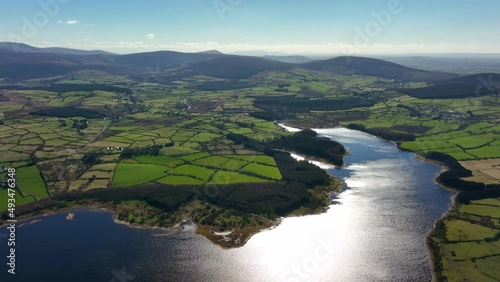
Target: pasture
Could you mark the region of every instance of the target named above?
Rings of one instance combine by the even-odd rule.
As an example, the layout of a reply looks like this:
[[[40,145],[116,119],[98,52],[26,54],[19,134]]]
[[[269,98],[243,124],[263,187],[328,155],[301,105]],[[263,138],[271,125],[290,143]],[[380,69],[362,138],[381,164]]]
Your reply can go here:
[[[497,240],[500,233],[500,198],[488,198],[490,199],[474,200],[469,204],[458,204],[458,208],[454,208],[444,219],[444,228],[445,232],[430,238],[439,243],[439,255],[442,256],[442,264],[443,266],[442,275],[451,280],[457,280],[468,279],[472,281],[495,281],[495,278],[500,277],[500,273],[494,265],[500,263],[499,257],[500,242]]]
[[[36,166],[29,166],[25,167],[22,167],[16,170],[16,179],[21,190],[24,196],[32,196],[39,200],[49,197],[45,184],[41,176],[40,177],[40,172]]]
[[[264,179],[239,173],[238,172],[224,171],[217,171],[212,178],[212,180],[208,183],[213,184],[221,184],[221,185],[225,184],[246,183],[250,183],[254,182],[257,183],[270,181],[265,179]]]
[[[165,172],[170,169],[170,167],[152,164],[131,164],[119,163],[116,168],[112,182],[114,187],[124,187],[138,185],[147,183],[161,178],[165,176]]]
[[[281,179],[281,175],[279,169],[275,167],[264,165],[253,163],[251,163],[241,169],[242,172],[249,172],[256,175],[276,180],[280,180]]]

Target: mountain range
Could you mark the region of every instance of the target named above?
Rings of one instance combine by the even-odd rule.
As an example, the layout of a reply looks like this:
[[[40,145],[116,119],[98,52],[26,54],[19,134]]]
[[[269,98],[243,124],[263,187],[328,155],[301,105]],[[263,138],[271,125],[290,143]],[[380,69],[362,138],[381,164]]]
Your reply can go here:
[[[213,50],[196,53],[186,53],[171,51],[160,51],[120,55],[98,50],[92,51],[86,51],[62,48],[38,48],[19,43],[0,42],[0,77],[14,81],[35,78],[40,78],[56,76],[84,70],[94,70],[119,75],[128,75],[132,77],[141,77],[153,73],[163,76],[176,75],[207,75],[225,79],[246,79],[260,72],[276,70],[288,70],[296,68],[314,71],[329,72],[341,75],[365,75],[401,81],[412,81],[435,82],[457,77],[457,75],[448,73],[419,70],[378,59],[342,56],[331,59],[310,61],[308,57],[294,56],[269,56],[261,57],[229,55]]]

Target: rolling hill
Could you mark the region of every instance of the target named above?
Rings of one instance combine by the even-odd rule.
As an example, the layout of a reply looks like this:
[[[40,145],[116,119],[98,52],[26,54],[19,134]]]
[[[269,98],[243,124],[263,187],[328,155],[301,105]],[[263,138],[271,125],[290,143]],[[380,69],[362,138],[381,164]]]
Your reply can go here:
[[[86,70],[93,70],[118,75],[128,75],[133,79],[138,79],[142,80],[153,72],[166,83],[174,73],[175,79],[198,74],[227,79],[245,79],[263,71],[278,70],[286,70],[297,68],[334,73],[341,75],[364,75],[404,81],[413,81],[436,82],[456,78],[456,75],[444,73],[418,70],[382,60],[358,57],[339,57],[327,60],[319,60],[299,64],[282,62],[283,60],[294,61],[304,59],[299,57],[288,57],[280,60],[275,57],[271,59],[259,57],[228,55],[215,51],[210,51],[195,53],[186,53],[170,51],[162,51],[138,53],[122,55],[108,53],[101,51],[83,51],[60,48],[36,48],[28,45],[15,43],[0,43],[0,77],[15,80],[51,77]]]
[[[166,69],[185,67],[197,63],[208,60],[225,56],[224,54],[212,53],[185,53],[170,51],[157,51],[155,52],[138,53],[123,55],[119,55],[114,57],[115,62],[120,65],[124,65],[129,67],[150,68],[157,68],[161,70]]]
[[[297,66],[296,65],[284,63],[263,58],[231,55],[227,55],[214,59],[205,61],[191,65],[186,69],[195,74],[199,74],[212,76],[229,79],[244,79],[263,71],[274,70],[286,70]]]
[[[10,51],[0,51],[0,77],[18,80],[34,78],[40,78],[49,77],[66,74],[86,69],[104,71],[102,72],[126,74],[129,70],[121,68],[114,63],[114,57],[110,55],[73,55],[49,53],[13,53]]]
[[[88,55],[78,55],[51,53],[38,52],[16,53],[10,50],[0,50],[0,77],[18,80],[36,78],[44,78],[66,74],[84,70],[93,70],[100,71],[112,74],[129,75],[134,75],[148,74],[152,72],[165,72],[169,69],[184,67],[199,62],[215,58],[221,55],[213,54],[195,54],[164,51],[132,54],[128,55],[110,55],[106,54]]]
[[[456,98],[462,98],[491,95],[498,95],[500,92],[500,74],[488,73],[478,74],[455,78],[449,80],[441,81],[429,86],[421,88],[403,90],[404,93],[417,98],[439,99]]]
[[[8,51],[16,53],[51,53],[55,54],[78,55],[98,55],[107,54],[109,55],[113,53],[100,50],[81,50],[57,47],[41,48],[34,47],[26,44],[21,43],[7,42],[0,42],[0,51]]]
[[[287,56],[283,56],[265,55],[267,56],[263,56],[263,58],[269,59],[286,63],[287,63],[299,64],[313,61],[315,60],[304,56],[292,55]]]
[[[304,68],[319,71],[326,71],[344,75],[357,75],[374,76],[388,79],[392,79],[406,81],[423,81],[427,82],[434,81],[438,81],[452,78],[457,76],[451,74],[418,70],[407,67],[394,63],[382,60],[362,57],[342,56],[331,59],[314,61],[299,65]]]

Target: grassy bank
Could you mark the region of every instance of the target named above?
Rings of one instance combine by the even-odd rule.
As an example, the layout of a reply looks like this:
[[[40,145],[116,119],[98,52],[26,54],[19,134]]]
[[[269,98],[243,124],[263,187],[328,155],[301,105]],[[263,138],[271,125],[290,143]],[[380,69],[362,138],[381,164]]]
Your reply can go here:
[[[436,280],[441,281],[499,281],[500,275],[498,268],[500,261],[500,197],[475,200],[465,203],[458,201],[446,215],[445,217],[436,223],[435,229],[431,232],[427,241],[431,249]]]
[[[255,234],[263,230],[278,226],[280,216],[297,216],[323,212],[330,203],[329,193],[340,191],[341,183],[336,179],[332,178],[332,182],[326,186],[319,186],[308,190],[311,199],[315,199],[315,206],[302,205],[286,214],[277,214],[273,212],[262,214],[256,214],[228,207],[227,204],[218,205],[212,203],[204,196],[199,195],[193,198],[189,195],[179,191],[182,195],[175,200],[170,199],[162,203],[155,193],[155,201],[147,197],[141,197],[133,192],[128,196],[115,194],[112,198],[106,199],[106,193],[99,195],[97,189],[93,194],[85,195],[77,194],[62,196],[56,199],[48,199],[22,206],[18,210],[16,219],[21,220],[40,215],[55,213],[73,210],[79,208],[103,209],[112,212],[116,222],[125,223],[133,227],[148,228],[179,228],[179,224],[186,220],[190,220],[197,225],[197,233],[205,237],[214,243],[226,248],[238,247],[242,246]],[[226,232],[230,230],[234,231],[227,235],[218,235],[219,232]],[[7,219],[4,215],[0,220],[1,226]],[[147,188],[141,187],[140,195]],[[157,191],[161,187],[152,187]],[[189,189],[187,186],[182,189]]]
[[[500,273],[497,267],[500,263],[500,193],[498,175],[493,172],[500,165],[494,151],[487,157],[491,159],[459,162],[454,156],[443,153],[438,148],[437,152],[428,150],[441,146],[439,142],[435,144],[427,142],[425,147],[420,146],[412,147],[407,144],[418,144],[404,141],[408,134],[419,137],[421,128],[392,125],[397,128],[403,128],[412,132],[400,135],[390,132],[390,128],[370,130],[363,127],[355,128],[396,142],[399,148],[406,151],[414,152],[425,161],[429,161],[441,166],[445,169],[436,179],[438,183],[458,193],[450,210],[439,220],[435,224],[426,241],[428,246],[430,262],[433,270],[433,276],[436,281],[500,281]],[[463,142],[473,139],[462,138],[455,146],[467,146]],[[299,127],[303,124],[296,120],[293,124]],[[455,136],[459,133],[447,132],[451,136]],[[487,130],[495,130],[488,126]],[[473,127],[479,129],[481,125]],[[431,127],[424,130],[433,130]],[[488,139],[485,144],[491,143]]]

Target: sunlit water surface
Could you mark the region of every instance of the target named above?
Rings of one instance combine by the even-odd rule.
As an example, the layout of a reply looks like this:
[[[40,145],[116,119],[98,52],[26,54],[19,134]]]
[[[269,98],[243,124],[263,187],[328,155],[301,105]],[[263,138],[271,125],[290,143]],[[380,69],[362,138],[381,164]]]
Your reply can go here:
[[[326,169],[346,182],[346,190],[336,197],[333,204],[326,213],[296,218],[287,218],[276,228],[256,235],[242,248],[225,250],[197,235],[190,228],[172,237],[152,237],[158,230],[133,229],[123,225],[114,224],[110,213],[85,210],[75,211],[75,217],[72,222],[65,219],[66,214],[58,214],[42,217],[42,222],[17,228],[17,276],[6,276],[5,258],[7,254],[6,240],[0,236],[1,270],[0,281],[215,281],[429,281],[431,276],[425,244],[425,237],[435,221],[450,207],[452,193],[444,190],[433,183],[433,178],[441,171],[440,167],[415,159],[413,154],[400,151],[394,145],[367,134],[342,128],[316,130],[321,134],[330,137],[345,145],[353,154],[346,157],[346,166],[341,169]]]

